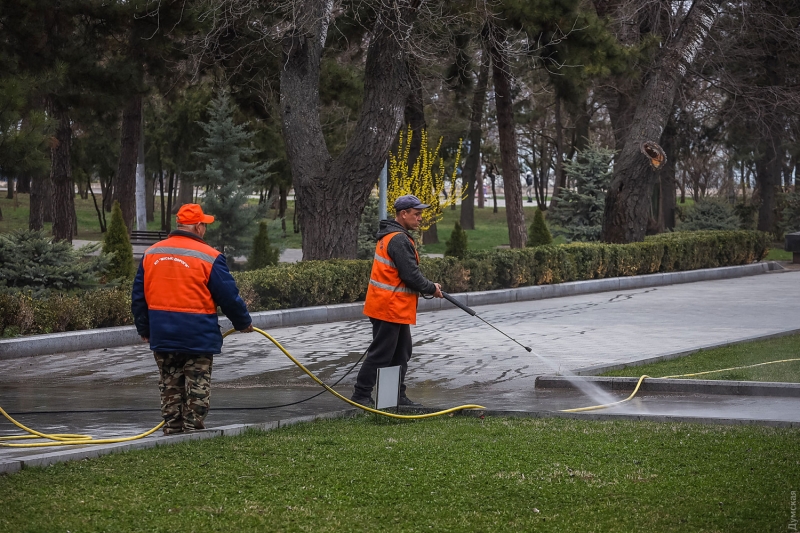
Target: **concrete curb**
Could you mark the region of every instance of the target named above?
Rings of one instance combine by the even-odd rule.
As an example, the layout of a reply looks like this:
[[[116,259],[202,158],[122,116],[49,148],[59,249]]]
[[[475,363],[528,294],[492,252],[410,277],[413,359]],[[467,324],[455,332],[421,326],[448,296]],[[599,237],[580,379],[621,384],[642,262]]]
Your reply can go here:
[[[639,391],[650,393],[710,394],[770,397],[800,397],[800,384],[794,383],[709,380],[680,379],[647,378],[642,383]],[[633,391],[639,379],[634,377],[582,377],[581,380],[590,382],[605,390],[612,391]],[[537,376],[535,383],[535,389],[572,389],[577,388],[569,378],[562,376]]]
[[[596,376],[605,372],[646,365],[652,363],[674,359],[691,355],[700,351],[734,345],[743,343],[782,337],[796,334],[800,334],[800,328],[780,332],[762,335],[750,336],[702,346],[679,352],[670,352],[639,360],[622,363],[617,363],[600,365],[578,369],[573,372],[576,376]]]
[[[17,458],[0,460],[0,474],[9,474],[17,472],[24,468],[41,467],[63,462],[94,458],[115,453],[152,448],[158,446],[172,445],[184,442],[224,436],[232,436],[239,435],[250,429],[266,431],[316,420],[343,418],[354,416],[361,412],[357,408],[337,411],[254,424],[239,424],[217,427],[191,433],[167,436],[148,437],[135,441],[113,444],[77,447]]]
[[[590,280],[457,294],[452,295],[469,306],[480,306],[620,290],[626,290],[693,282],[735,278],[759,274],[784,269],[778,263],[771,261],[744,265],[687,271]],[[142,343],[133,326],[118,327],[31,336],[0,340],[0,360],[42,355],[133,345]],[[254,326],[264,329],[363,319],[363,302],[259,312],[251,314]],[[441,299],[419,299],[419,311],[423,312],[457,308],[452,303]],[[229,320],[220,316],[219,324],[224,332],[232,327]]]

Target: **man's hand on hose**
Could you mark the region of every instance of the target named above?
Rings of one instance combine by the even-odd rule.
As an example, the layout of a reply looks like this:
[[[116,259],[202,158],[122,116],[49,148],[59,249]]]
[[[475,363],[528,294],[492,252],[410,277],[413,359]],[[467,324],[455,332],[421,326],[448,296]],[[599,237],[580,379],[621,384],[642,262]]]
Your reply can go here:
[[[239,330],[239,332],[244,333],[249,333],[254,331],[252,323],[246,328],[241,330]]]
[[[443,295],[441,289],[441,285],[437,283],[434,283],[436,290],[434,294],[433,292],[433,296],[437,298],[443,298]]]

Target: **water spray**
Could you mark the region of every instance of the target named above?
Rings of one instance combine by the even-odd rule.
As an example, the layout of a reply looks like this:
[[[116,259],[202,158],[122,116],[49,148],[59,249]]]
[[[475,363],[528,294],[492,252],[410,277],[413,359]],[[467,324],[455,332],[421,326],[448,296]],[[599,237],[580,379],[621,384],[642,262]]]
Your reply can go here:
[[[476,317],[509,339],[523,348],[529,353],[533,352],[531,348],[522,344],[477,314],[473,309],[462,303],[452,296],[445,292],[441,291],[444,298],[470,315]]]

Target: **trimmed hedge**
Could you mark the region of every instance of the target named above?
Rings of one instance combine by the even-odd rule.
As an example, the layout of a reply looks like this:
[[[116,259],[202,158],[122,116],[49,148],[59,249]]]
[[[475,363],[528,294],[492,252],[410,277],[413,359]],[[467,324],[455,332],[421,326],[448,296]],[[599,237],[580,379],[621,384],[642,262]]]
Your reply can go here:
[[[443,289],[449,292],[477,291],[573,281],[748,264],[762,260],[768,252],[769,234],[755,231],[703,231],[665,234],[649,237],[643,242],[623,245],[594,243],[578,243],[509,250],[468,252],[464,259],[448,258],[422,258],[421,267],[425,276],[442,284]],[[233,273],[242,295],[251,311],[347,303],[364,299],[371,269],[371,260],[332,260],[283,264],[254,271]],[[29,294],[0,293],[0,334],[4,336],[55,332],[132,324],[129,285],[117,288],[89,291],[81,295],[57,295],[37,300]]]

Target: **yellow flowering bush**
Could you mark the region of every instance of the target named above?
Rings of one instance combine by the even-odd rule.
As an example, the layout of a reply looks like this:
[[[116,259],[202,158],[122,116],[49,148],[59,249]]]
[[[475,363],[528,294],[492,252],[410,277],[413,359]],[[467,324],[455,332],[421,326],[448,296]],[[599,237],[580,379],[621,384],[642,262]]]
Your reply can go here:
[[[457,195],[455,191],[456,187],[452,187],[451,194],[445,199],[444,191],[446,170],[443,158],[438,157],[442,142],[441,136],[434,151],[429,149],[428,136],[426,129],[421,129],[421,149],[419,155],[409,170],[409,154],[413,134],[410,126],[406,132],[400,132],[397,151],[389,153],[387,199],[387,205],[392,206],[396,199],[403,195],[412,194],[418,197],[422,203],[431,205],[424,210],[420,230],[423,232],[442,219],[444,209],[456,203],[458,199],[464,199],[466,191],[462,189]],[[452,183],[456,184],[457,164],[461,155],[461,139],[459,139],[459,146],[450,178]]]

